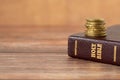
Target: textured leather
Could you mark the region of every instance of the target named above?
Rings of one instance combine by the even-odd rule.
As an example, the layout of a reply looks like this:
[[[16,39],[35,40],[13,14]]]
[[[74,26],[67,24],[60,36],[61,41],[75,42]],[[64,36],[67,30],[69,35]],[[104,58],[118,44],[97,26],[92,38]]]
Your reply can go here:
[[[100,62],[107,63],[111,64],[120,65],[120,25],[114,25],[112,26],[107,29],[107,37],[105,38],[89,38],[84,36],[84,33],[80,33],[74,34],[70,36],[69,35],[68,42],[68,55],[72,57],[77,58],[89,60]],[[98,59],[94,58],[91,57],[91,43],[100,44],[104,45],[102,47],[102,59]],[[116,55],[116,61],[114,61],[114,46],[117,46]],[[75,40],[77,40],[77,55],[73,54],[75,53]]]

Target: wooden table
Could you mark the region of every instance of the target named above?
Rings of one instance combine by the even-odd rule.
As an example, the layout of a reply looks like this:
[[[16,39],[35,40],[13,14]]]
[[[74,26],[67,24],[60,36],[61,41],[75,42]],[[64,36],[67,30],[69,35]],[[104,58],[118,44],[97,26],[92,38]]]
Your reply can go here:
[[[12,26],[14,27],[1,27],[0,32],[0,80],[8,79],[15,80],[19,79],[22,80],[31,79],[29,80],[41,79],[41,80],[45,79],[50,80],[48,79],[54,80],[52,79],[59,80],[57,79],[70,80],[76,80],[76,79],[80,80],[81,79],[100,80],[107,79],[105,80],[116,79],[120,79],[120,67],[112,65],[99,63],[95,62],[77,59],[72,58],[67,56],[67,37],[72,33],[70,32],[64,32],[51,30],[45,31],[46,29],[38,27],[16,27]]]

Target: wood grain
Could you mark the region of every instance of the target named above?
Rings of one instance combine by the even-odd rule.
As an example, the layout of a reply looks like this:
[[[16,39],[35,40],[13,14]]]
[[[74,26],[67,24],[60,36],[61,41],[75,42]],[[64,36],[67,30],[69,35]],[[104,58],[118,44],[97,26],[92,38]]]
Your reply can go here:
[[[19,79],[24,80],[28,79],[32,80],[37,79],[43,80],[44,79],[50,80],[49,79],[55,80],[58,79],[67,80],[65,79],[70,80],[81,79],[97,80],[110,79],[120,79],[120,70],[119,72],[120,67],[116,66],[115,66],[104,64],[88,61],[76,59],[71,58],[67,56],[67,52],[63,53],[18,53],[0,53],[0,79]]]
[[[71,29],[70,31],[65,28],[66,32],[63,32],[63,29],[59,28],[55,29],[51,27],[49,31],[48,28],[49,27],[51,26],[44,27],[34,26],[35,27],[25,26],[19,26],[21,27],[13,26],[1,26],[0,33],[0,80],[45,80],[43,79],[50,80],[59,80],[57,79],[66,80],[78,80],[82,79],[82,80],[86,79],[93,80],[103,80],[107,79],[111,80],[116,79],[120,79],[120,70],[119,72],[120,67],[112,65],[99,63],[95,62],[78,59],[76,59],[68,57],[67,52],[67,39],[68,35],[73,34],[71,33],[77,30]],[[46,29],[46,33],[45,31]]]
[[[14,26],[1,26],[0,33],[0,52],[6,53],[7,52],[35,52],[63,52],[65,50],[66,50],[67,43],[67,39],[68,37],[71,33],[66,29],[66,32],[64,32],[62,31],[64,30],[59,28],[55,29],[51,27],[48,31],[48,28],[51,26],[40,28],[42,27],[36,26],[27,26],[29,27],[25,26],[20,26],[22,27]],[[64,29],[65,31],[65,28]]]
[[[78,80],[82,79],[82,80],[86,79],[93,80],[111,80],[120,79],[120,75],[119,66],[115,66],[106,64],[98,63],[84,60],[76,59],[71,58],[67,56],[67,37],[71,34],[79,32],[83,32],[85,29],[84,25],[85,23],[85,19],[89,17],[100,17],[105,18],[107,25],[107,26],[115,24],[119,24],[120,18],[119,19],[120,14],[119,7],[120,0],[104,0],[106,1],[100,0],[0,0],[0,80],[35,80],[35,79],[42,80],[46,79],[47,80],[56,80],[60,79],[65,80]]]
[[[58,52],[57,50],[59,50],[59,52],[63,52],[66,48],[67,50],[67,39],[69,35],[74,33],[77,32],[76,29],[77,28],[73,29],[75,27],[79,27],[77,26],[69,26],[69,28],[68,28],[64,26],[0,26],[0,52],[6,53],[7,52],[53,52],[57,51]],[[82,32],[84,30],[82,29],[78,31]],[[54,27],[58,27],[59,28],[54,28]],[[56,46],[56,50],[54,49]]]

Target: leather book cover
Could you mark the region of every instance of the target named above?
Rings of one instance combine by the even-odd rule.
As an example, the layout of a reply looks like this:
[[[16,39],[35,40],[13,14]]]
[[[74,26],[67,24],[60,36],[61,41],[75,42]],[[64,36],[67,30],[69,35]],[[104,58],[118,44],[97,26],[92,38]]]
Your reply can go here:
[[[71,57],[83,59],[88,60],[99,62],[111,64],[120,65],[120,34],[119,29],[120,31],[120,25],[114,25],[110,27],[107,30],[107,37],[103,38],[89,38],[84,36],[84,34],[80,33],[71,35],[70,37],[69,35],[68,42],[68,55]]]

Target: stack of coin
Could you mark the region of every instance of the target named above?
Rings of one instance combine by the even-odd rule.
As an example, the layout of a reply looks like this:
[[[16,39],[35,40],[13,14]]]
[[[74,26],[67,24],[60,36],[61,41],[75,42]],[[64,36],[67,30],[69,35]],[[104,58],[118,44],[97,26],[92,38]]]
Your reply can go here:
[[[105,23],[103,19],[87,19],[86,25],[85,25],[87,29],[85,33],[86,36],[91,37],[105,37],[106,35],[105,25],[104,27]]]

